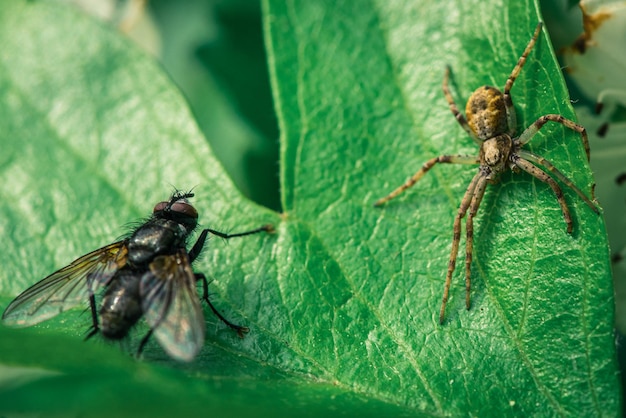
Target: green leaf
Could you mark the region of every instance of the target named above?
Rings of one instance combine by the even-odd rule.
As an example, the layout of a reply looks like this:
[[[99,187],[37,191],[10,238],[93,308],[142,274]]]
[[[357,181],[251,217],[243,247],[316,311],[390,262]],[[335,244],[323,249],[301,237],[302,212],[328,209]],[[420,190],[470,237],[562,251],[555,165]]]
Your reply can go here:
[[[278,233],[228,241],[212,240],[195,268],[211,277],[215,304],[229,317],[252,328],[242,341],[207,311],[207,345],[193,363],[184,366],[169,359],[154,341],[147,346],[143,361],[135,361],[114,345],[82,340],[90,318],[76,309],[29,329],[0,331],[0,403],[2,414],[85,415],[138,414],[153,415],[266,415],[275,414],[319,416],[342,412],[348,416],[447,415],[577,415],[618,415],[620,401],[612,334],[612,296],[606,239],[602,221],[567,188],[565,194],[575,219],[575,234],[567,236],[558,205],[548,187],[524,174],[509,174],[488,190],[476,222],[471,311],[465,311],[462,271],[456,271],[445,326],[438,325],[438,311],[450,246],[452,218],[475,169],[464,166],[437,166],[413,188],[380,210],[371,204],[403,181],[427,159],[442,153],[476,153],[476,147],[452,118],[440,89],[444,66],[451,65],[454,97],[461,105],[475,88],[485,83],[502,86],[540,18],[533,2],[494,7],[486,2],[321,2],[264,0],[265,30],[275,100],[281,131],[282,216],[242,199],[211,153],[175,87],[152,61],[112,31],[55,3],[17,1],[0,3],[0,135],[2,139],[0,231],[8,242],[0,256],[0,307],[39,278],[121,235],[124,225],[149,214],[150,208],[176,187],[194,189],[203,226],[234,232],[272,222]],[[521,127],[547,112],[574,117],[547,37],[543,34],[512,91]],[[547,126],[530,147],[553,162],[586,193],[593,184],[578,136],[558,126]],[[125,350],[132,352],[146,328],[141,325]]]
[[[508,173],[485,196],[476,224],[473,272],[473,309],[465,312],[462,271],[456,271],[445,326],[438,325],[438,311],[450,248],[452,220],[475,169],[462,166],[438,166],[408,192],[379,210],[370,206],[418,170],[424,161],[440,154],[477,154],[476,147],[454,120],[440,89],[445,66],[451,65],[454,98],[462,104],[476,88],[486,84],[502,87],[541,17],[533,2],[511,2],[506,7],[488,2],[276,2],[267,0],[269,48],[282,135],[282,169],[283,203],[293,228],[309,242],[301,257],[311,269],[318,254],[334,261],[319,263],[319,271],[303,283],[315,283],[326,313],[312,312],[310,322],[321,316],[331,324],[324,369],[344,384],[377,397],[434,414],[483,415],[487,409],[510,415],[617,415],[619,410],[617,373],[612,334],[613,306],[606,237],[602,220],[569,189],[564,191],[575,218],[575,233],[568,235],[557,203],[549,187],[527,175]],[[549,41],[544,32],[512,90],[522,129],[543,114],[556,113],[575,119]],[[534,139],[529,148],[550,160],[588,194],[593,183],[578,134],[550,124]],[[324,295],[332,283],[333,295],[344,294],[337,300]]]

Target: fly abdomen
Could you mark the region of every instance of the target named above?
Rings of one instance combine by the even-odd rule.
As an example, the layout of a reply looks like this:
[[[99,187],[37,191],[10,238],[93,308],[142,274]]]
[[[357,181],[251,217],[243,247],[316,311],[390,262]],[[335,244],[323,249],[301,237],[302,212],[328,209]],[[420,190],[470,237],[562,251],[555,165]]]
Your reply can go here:
[[[128,332],[132,328],[142,315],[141,302],[139,291],[140,274],[128,268],[122,268],[112,279],[104,294],[100,310],[101,328],[102,335],[106,338],[111,339],[121,339],[127,336]]]

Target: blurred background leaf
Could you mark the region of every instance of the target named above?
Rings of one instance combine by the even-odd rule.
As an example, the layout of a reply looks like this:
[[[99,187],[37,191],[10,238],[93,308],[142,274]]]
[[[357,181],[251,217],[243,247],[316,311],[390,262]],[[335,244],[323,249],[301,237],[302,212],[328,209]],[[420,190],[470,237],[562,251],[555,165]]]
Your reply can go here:
[[[272,102],[267,63],[262,34],[260,2],[249,0],[226,1],[186,0],[175,2],[158,0],[150,2],[150,11],[160,30],[162,49],[160,56],[163,65],[184,93],[204,134],[209,140],[210,145],[238,187],[245,195],[271,209],[279,210],[278,163],[278,128]]]

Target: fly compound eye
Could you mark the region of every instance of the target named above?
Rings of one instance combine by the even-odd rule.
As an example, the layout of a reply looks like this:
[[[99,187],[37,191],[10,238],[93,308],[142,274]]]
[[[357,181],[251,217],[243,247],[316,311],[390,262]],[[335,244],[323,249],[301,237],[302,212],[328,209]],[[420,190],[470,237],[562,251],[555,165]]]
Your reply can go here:
[[[192,196],[192,194],[187,194],[183,195],[175,195],[168,201],[164,201],[156,204],[153,210],[153,217],[172,220],[183,225],[187,228],[192,229],[196,226],[198,218],[198,213],[194,207],[190,204],[186,198]]]
[[[168,201],[164,201],[155,205],[154,210],[153,208],[153,213],[155,213],[163,211],[170,205],[170,202]]]
[[[187,216],[191,218],[198,219],[198,214],[195,208],[191,204],[184,202],[186,201],[179,200],[170,205],[170,211]],[[160,205],[158,203],[157,207]]]

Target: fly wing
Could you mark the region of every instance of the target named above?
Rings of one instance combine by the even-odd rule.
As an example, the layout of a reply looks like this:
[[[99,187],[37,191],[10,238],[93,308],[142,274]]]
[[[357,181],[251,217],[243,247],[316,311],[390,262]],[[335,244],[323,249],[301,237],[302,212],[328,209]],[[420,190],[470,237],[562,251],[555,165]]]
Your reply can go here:
[[[150,265],[150,269],[142,278],[140,285],[140,294],[144,316],[162,347],[174,358],[185,361],[191,361],[204,345],[205,325],[203,313],[195,286],[196,281],[186,250],[180,250],[176,254],[156,257]]]
[[[107,284],[116,272],[126,264],[128,251],[124,240],[109,245],[82,256],[67,266],[53,273],[35,284],[16,297],[9,305],[4,312],[2,318],[3,323],[10,326],[23,327],[33,325],[48,319],[82,302],[87,301],[90,296]]]

